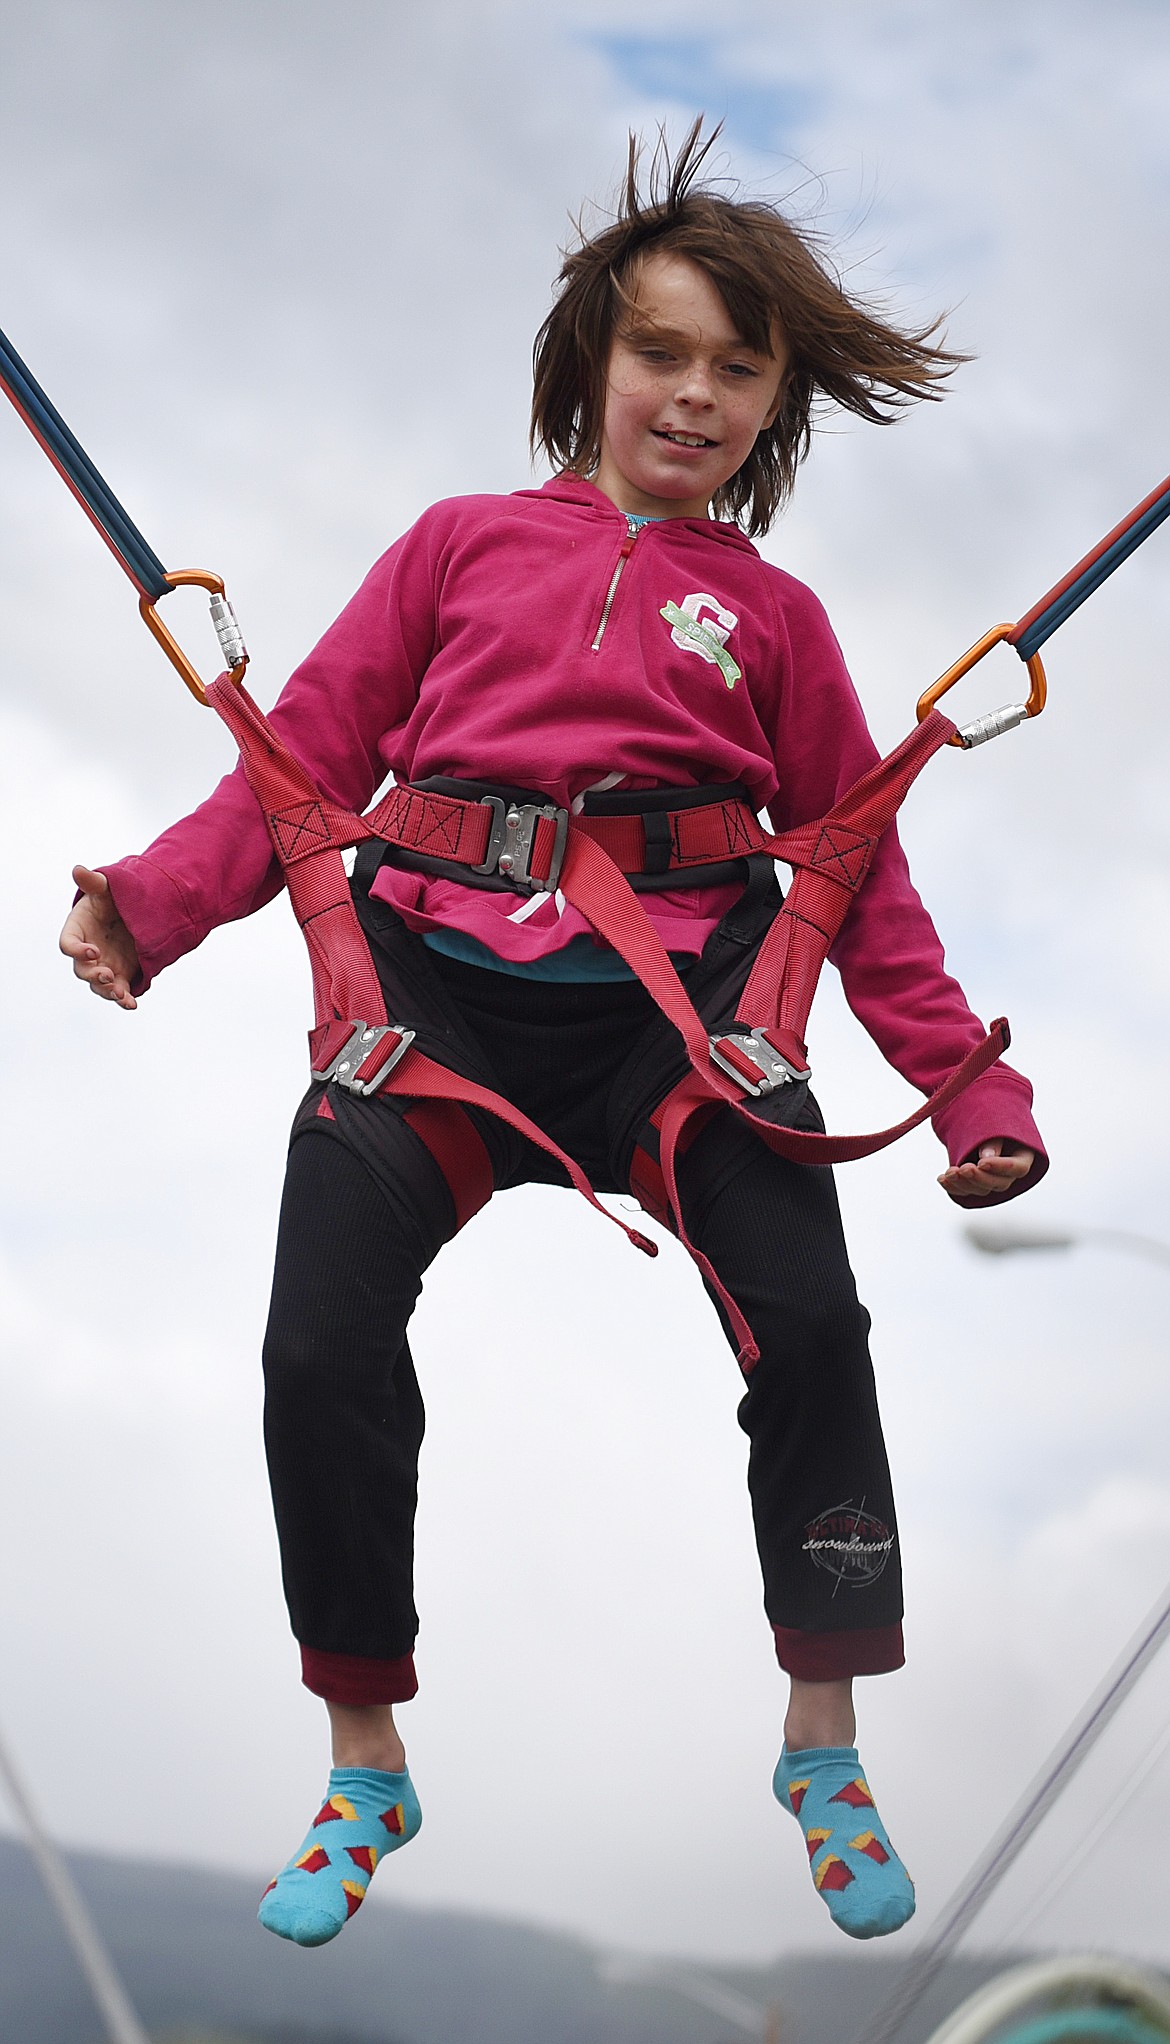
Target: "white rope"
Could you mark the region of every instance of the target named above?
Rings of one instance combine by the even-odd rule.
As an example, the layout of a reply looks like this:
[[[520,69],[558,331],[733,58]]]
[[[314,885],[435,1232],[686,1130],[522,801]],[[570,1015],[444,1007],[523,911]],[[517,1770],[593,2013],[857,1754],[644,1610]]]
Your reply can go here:
[[[1054,1874],[1024,1915],[1013,1920],[1011,1926],[998,1941],[996,1949],[1002,1949],[1009,1937],[1017,1949],[1033,1924],[1045,1915],[1054,1900],[1067,1886],[1098,1845],[1118,1824],[1145,1787],[1170,1747],[1170,1722],[1154,1744],[1147,1758],[1125,1790],[1111,1798],[1108,1805],[1065,1862]]]
[[[100,2011],[110,2044],[150,2044],[150,2039],[140,2023],[86,1907],[60,1854],[42,1827],[4,1743],[0,1739],[0,1773],[13,1806],[24,1827],[30,1849],[47,1892]]]
[[[937,1975],[946,1957],[965,1933],[1101,1735],[1170,1633],[1170,1584],[1105,1679],[1060,1740],[1018,1804],[943,1909],[937,1923],[907,1971],[907,1975],[878,2018],[877,2028],[867,2027],[858,2044],[893,2044],[908,2016]]]

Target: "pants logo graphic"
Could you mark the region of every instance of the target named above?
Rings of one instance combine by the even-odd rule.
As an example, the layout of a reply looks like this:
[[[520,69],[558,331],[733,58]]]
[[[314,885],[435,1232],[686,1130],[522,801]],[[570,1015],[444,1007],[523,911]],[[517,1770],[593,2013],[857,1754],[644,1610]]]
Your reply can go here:
[[[669,600],[659,613],[672,627],[671,638],[683,650],[693,652],[710,664],[718,666],[729,690],[733,689],[743,672],[726,648],[726,640],[739,621],[736,614],[719,603],[718,599],[707,593],[697,592],[686,595],[680,605]]]
[[[883,1521],[864,1509],[864,1498],[859,1506],[850,1500],[828,1510],[806,1525],[803,1549],[815,1565],[850,1587],[861,1589],[876,1581],[884,1571],[896,1539]]]

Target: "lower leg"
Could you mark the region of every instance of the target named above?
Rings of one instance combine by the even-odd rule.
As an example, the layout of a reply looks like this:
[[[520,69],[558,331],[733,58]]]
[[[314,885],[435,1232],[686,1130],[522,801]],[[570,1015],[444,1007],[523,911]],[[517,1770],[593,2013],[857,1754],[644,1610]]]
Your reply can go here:
[[[791,1675],[789,1703],[784,1726],[784,1742],[789,1755],[804,1749],[830,1747],[852,1747],[856,1737],[856,1720],[852,1697],[852,1678],[826,1682],[807,1681]]]
[[[400,1773],[406,1769],[405,1747],[395,1725],[392,1705],[355,1706],[326,1701],[331,1733],[332,1762],[335,1768],[366,1768],[388,1773]]]

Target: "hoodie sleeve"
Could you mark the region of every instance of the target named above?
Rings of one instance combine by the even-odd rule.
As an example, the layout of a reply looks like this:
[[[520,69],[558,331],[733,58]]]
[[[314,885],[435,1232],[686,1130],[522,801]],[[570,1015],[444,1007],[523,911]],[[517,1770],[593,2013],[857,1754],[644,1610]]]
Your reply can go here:
[[[912,882],[895,823],[884,833],[865,881],[830,952],[849,1005],[892,1066],[922,1093],[931,1093],[985,1034],[956,980],[946,970],[942,943]],[[778,831],[815,819],[829,809],[879,758],[842,656],[823,609],[810,592],[783,576],[778,606],[778,633],[786,670],[780,701],[775,757],[779,791],[769,808]],[[1025,1144],[1037,1153],[1033,1169],[1007,1192],[958,1202],[980,1209],[1025,1191],[1043,1175],[1049,1163],[1031,1113],[1032,1089],[1023,1076],[1000,1060],[932,1120],[953,1164],[971,1159],[982,1142],[998,1137]]]
[[[270,717],[290,750],[331,799],[356,811],[365,808],[386,772],[395,737],[412,712],[435,639],[440,537],[433,514],[428,514],[376,563],[351,601],[288,682]],[[248,916],[275,896],[284,883],[259,807],[239,764],[194,812],[173,825],[142,853],[103,867],[117,907],[136,943],[142,970],[133,991],[144,992],[158,972],[193,948],[218,924]]]

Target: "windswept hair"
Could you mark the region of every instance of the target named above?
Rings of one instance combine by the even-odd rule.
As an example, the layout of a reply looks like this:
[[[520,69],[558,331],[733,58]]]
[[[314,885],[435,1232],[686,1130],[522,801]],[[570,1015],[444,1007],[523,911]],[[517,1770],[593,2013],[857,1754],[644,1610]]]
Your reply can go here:
[[[565,256],[555,301],[535,340],[531,446],[545,452],[555,468],[590,476],[600,461],[607,367],[615,334],[629,332],[639,265],[649,253],[669,253],[693,261],[715,284],[744,343],[770,355],[778,321],[792,357],[776,419],[714,499],[715,515],[741,524],[752,537],[767,532],[793,487],[798,466],[809,451],[815,417],[830,404],[884,425],[916,399],[938,399],[941,383],[966,357],[942,345],[940,319],[920,328],[894,326],[845,290],[817,234],[796,226],[771,204],[725,197],[700,178],[720,128],[704,140],[699,117],[673,160],[662,132],[652,155],[647,190],[641,190],[641,142],[631,133],[625,179],[614,223],[589,238],[578,220],[579,244]]]

